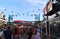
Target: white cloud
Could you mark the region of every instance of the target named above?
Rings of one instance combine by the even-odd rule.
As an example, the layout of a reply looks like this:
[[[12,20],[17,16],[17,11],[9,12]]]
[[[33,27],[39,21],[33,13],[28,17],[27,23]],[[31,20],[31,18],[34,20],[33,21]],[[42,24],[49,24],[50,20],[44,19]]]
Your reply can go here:
[[[21,1],[19,0],[0,0],[1,1],[6,1],[4,2],[9,1]]]
[[[38,6],[42,4],[44,4],[42,5],[46,4],[46,0],[0,0],[1,1],[6,1],[4,2],[9,1],[18,1],[19,3],[19,1],[23,2],[26,7],[26,4],[29,4],[34,6]]]
[[[38,0],[22,0],[23,2],[31,5],[38,6],[42,4],[46,4],[46,1]]]

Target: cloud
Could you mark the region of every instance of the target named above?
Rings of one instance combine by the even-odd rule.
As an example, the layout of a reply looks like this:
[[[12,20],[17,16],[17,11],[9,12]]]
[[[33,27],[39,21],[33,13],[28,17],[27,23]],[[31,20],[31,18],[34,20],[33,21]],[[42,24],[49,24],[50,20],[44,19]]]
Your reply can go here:
[[[38,6],[42,4],[44,4],[42,5],[46,4],[46,1],[38,0],[22,0],[23,2],[34,6]]]
[[[47,1],[35,0],[23,0],[21,1],[26,2],[32,4],[45,4],[46,2]]]
[[[21,1],[19,0],[0,0],[1,1],[6,1],[4,2],[9,1]]]
[[[37,6],[46,4],[46,1],[48,0],[0,0],[1,1],[7,2],[5,1],[9,2],[7,1],[12,1],[23,2],[26,7],[27,3],[29,5]]]

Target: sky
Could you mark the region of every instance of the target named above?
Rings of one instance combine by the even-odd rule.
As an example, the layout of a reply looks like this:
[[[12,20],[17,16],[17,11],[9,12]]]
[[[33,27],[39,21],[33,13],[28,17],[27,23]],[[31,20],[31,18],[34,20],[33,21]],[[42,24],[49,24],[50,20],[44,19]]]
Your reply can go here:
[[[13,20],[18,20],[31,21],[35,21],[35,14],[40,14],[40,20],[43,20],[43,9],[46,5],[49,0],[0,0],[0,13],[2,10],[2,13],[3,11],[7,19],[9,15],[14,15],[13,18]]]

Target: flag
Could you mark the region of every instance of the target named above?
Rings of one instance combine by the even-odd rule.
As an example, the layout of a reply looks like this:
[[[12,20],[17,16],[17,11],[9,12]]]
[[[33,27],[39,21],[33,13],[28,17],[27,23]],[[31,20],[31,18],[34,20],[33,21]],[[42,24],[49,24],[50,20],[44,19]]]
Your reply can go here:
[[[48,12],[52,10],[52,0],[49,0],[49,1],[46,6],[46,11]]]
[[[24,16],[24,13],[23,14]]]
[[[52,0],[49,0],[49,1],[46,6],[47,7],[43,8],[43,11],[44,15],[48,13],[47,12],[51,11],[52,9]]]
[[[20,14],[18,12],[17,14],[20,16]]]
[[[13,11],[10,12],[13,13]]]
[[[29,14],[26,15],[29,16]]]
[[[30,15],[33,16],[33,14]]]
[[[40,11],[40,9],[37,10]]]
[[[7,10],[5,7],[5,12]]]
[[[13,14],[12,17],[14,16]]]
[[[18,16],[16,15],[15,15],[16,17]]]
[[[3,14],[5,12],[0,12]]]
[[[29,14],[29,12],[26,13]]]
[[[18,13],[17,13],[18,15],[20,14]]]
[[[34,9],[32,12],[34,13]]]

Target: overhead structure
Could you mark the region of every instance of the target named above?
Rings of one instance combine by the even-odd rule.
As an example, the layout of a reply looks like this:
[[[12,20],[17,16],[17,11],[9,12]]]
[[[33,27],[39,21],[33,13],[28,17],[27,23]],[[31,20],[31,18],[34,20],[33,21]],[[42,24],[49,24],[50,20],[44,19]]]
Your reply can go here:
[[[59,10],[60,12],[60,1],[58,0],[57,0],[58,2],[52,4],[52,10],[50,11],[46,14],[44,14],[50,16],[58,12]]]

